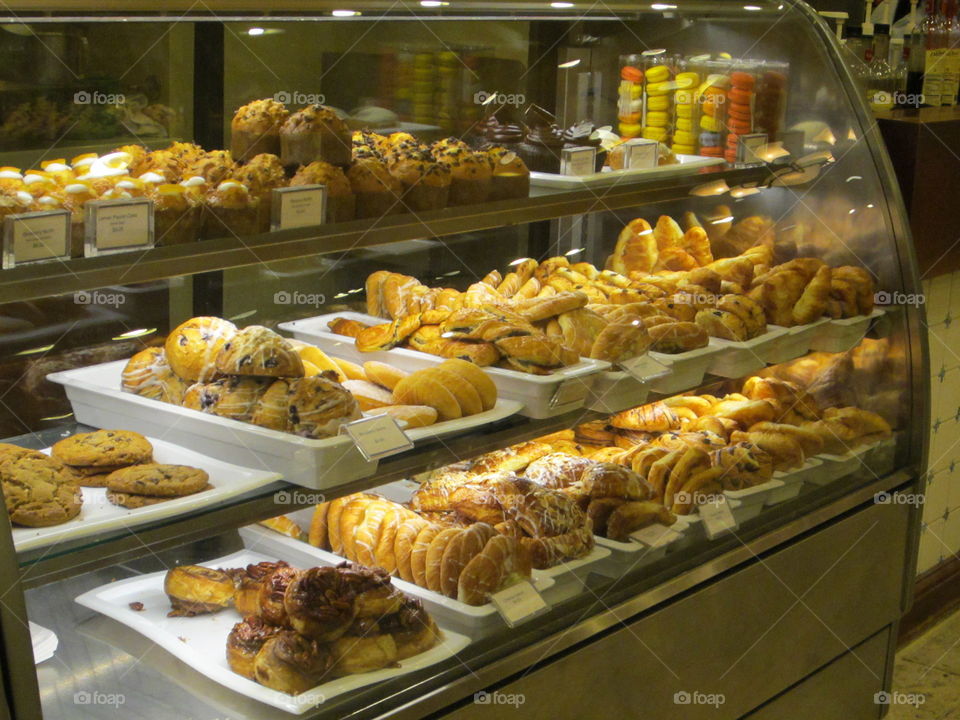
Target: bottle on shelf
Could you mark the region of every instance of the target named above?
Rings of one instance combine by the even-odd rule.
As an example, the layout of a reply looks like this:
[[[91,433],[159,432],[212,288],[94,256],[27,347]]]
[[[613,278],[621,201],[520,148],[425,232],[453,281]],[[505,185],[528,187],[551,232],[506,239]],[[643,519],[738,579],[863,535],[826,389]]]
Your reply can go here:
[[[940,106],[955,106],[957,102],[958,88],[960,88],[960,23],[957,18],[957,0],[944,0],[943,7],[945,44],[944,68],[940,101]]]
[[[910,43],[910,35],[899,37],[891,37],[891,64],[893,72],[895,90],[897,94],[896,101],[899,104],[906,102],[905,98],[907,91],[908,72]]]
[[[946,24],[936,0],[927,0],[924,17],[913,32],[913,45],[911,49],[911,64],[908,75],[908,94],[921,95],[923,104],[933,106],[940,106],[943,75],[943,61],[946,51]]]
[[[871,59],[868,69],[867,98],[870,107],[875,111],[891,110],[894,106],[896,87],[894,72],[888,61],[890,44],[889,25],[885,24],[877,24],[873,26],[874,32]]]
[[[866,47],[861,26],[857,24],[848,24],[846,28],[845,51],[845,61],[860,92],[866,94],[869,76],[869,68],[866,59]]]

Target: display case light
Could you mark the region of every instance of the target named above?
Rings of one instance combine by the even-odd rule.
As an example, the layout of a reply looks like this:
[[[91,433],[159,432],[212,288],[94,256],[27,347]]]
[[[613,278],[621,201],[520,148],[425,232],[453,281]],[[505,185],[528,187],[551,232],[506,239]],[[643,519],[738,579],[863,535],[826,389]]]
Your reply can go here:
[[[331,14],[335,17],[352,17],[361,15],[360,11],[341,9],[336,9],[338,10],[333,10]]]
[[[518,265],[531,259],[532,258],[526,257],[521,257],[512,261],[508,264],[511,268]]]
[[[28,349],[15,353],[15,356],[22,356],[43,353],[53,349],[54,345],[49,345],[33,348]]]
[[[250,36],[262,36],[265,32],[264,28],[258,27],[252,27],[248,29],[247,34]]]
[[[432,8],[437,7],[448,6],[450,3],[443,0],[420,0],[420,5],[423,7]]]
[[[562,63],[558,65],[558,69],[567,69],[575,67],[580,64],[581,60],[580,57],[576,59],[572,60]]]
[[[120,341],[143,337],[157,332],[157,328],[141,328],[128,331],[110,339],[113,341]]]
[[[700,184],[696,186],[689,191],[690,195],[705,197],[720,195],[727,193],[731,189],[723,179]]]
[[[755,5],[745,5],[744,4],[743,9],[747,11],[761,11],[762,7]]]
[[[583,252],[585,248],[576,248],[570,250],[563,254],[566,256],[573,256]]]
[[[562,9],[570,8],[574,7],[574,3],[568,2],[551,2],[551,8]]]
[[[871,209],[872,209],[876,206],[872,203],[870,203],[866,205],[866,208]]]
[[[650,6],[653,10],[663,11],[666,10],[677,10],[677,5],[673,4],[655,3]]]

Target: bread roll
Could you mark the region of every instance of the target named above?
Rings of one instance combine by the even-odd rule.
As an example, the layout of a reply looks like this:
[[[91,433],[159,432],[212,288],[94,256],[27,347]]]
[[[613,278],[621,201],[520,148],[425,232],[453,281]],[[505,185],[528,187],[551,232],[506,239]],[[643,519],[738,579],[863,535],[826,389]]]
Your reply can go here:
[[[392,391],[400,380],[410,374],[395,367],[382,362],[372,361],[368,361],[363,364],[364,372],[368,380]]]
[[[342,383],[343,387],[347,389],[356,400],[361,410],[369,410],[394,404],[394,398],[392,393],[380,386],[365,380],[347,380]]]

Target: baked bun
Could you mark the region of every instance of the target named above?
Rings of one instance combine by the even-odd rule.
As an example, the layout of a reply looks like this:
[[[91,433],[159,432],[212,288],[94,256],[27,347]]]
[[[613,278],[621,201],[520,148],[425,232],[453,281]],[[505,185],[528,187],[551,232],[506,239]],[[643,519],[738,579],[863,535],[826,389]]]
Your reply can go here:
[[[563,453],[551,453],[532,462],[524,472],[524,477],[542,486],[557,489],[567,487],[579,482],[584,473],[594,465],[594,461],[587,458],[573,456]]]
[[[281,632],[281,628],[266,623],[258,617],[246,617],[243,621],[235,624],[227,638],[226,649],[226,656],[229,667],[236,673],[251,680],[255,680],[255,673],[254,669],[256,656],[267,641]]]
[[[266,327],[254,325],[242,329],[225,342],[216,357],[216,369],[223,374],[265,377],[303,377],[304,371],[300,356],[289,342],[281,336]]]
[[[491,525],[484,523],[475,523],[456,535],[446,545],[441,559],[440,578],[440,592],[449,597],[456,599],[458,594],[458,585],[460,576],[463,570],[472,559],[482,551],[486,544],[496,533]]]
[[[166,359],[170,367],[180,378],[192,382],[206,382],[213,379],[217,373],[215,362],[223,346],[237,333],[237,329],[231,322],[215,317],[196,317],[186,321],[172,331],[167,337],[165,344]]]
[[[122,373],[121,387],[123,391],[132,393],[153,399],[161,399],[163,394],[163,387],[160,382],[163,375],[171,371],[166,360],[164,348],[160,347],[151,347],[138,352],[129,359]]]
[[[457,585],[457,599],[461,602],[475,606],[487,603],[491,594],[525,578],[529,578],[531,569],[529,559],[522,557],[518,539],[506,535],[498,534],[489,539],[481,552],[475,555],[462,570]]]
[[[233,600],[235,586],[233,578],[223,571],[194,565],[177,566],[166,573],[164,584],[164,591],[170,600],[172,608],[168,616],[194,616],[200,614],[217,612],[230,605]]]
[[[361,418],[361,411],[355,398],[340,384],[321,376],[292,379],[289,383],[288,410],[290,421],[290,431],[296,434],[314,438],[331,437],[338,434],[340,425]]]
[[[434,620],[424,609],[420,600],[404,595],[399,611],[380,618],[378,624],[381,631],[393,637],[397,651],[397,660],[401,661],[425,651],[432,647],[441,639],[442,635]]]
[[[269,574],[282,567],[290,567],[285,561],[263,561],[256,564],[250,564],[244,569],[230,572],[236,585],[233,601],[236,610],[242,617],[258,616],[260,611],[259,591],[262,582]]]
[[[283,432],[290,431],[291,423],[289,408],[290,382],[284,379],[277,379],[271,383],[258,399],[251,413],[250,422],[258,426]]]
[[[292,631],[282,630],[265,641],[254,659],[254,679],[259,683],[272,689],[292,695],[303,693],[320,683],[333,667],[334,655],[331,648]]]
[[[367,379],[376,384],[380,385],[388,390],[392,390],[408,373],[385,363],[374,361],[368,361],[363,364],[363,369]]]
[[[392,393],[388,390],[375,383],[363,380],[345,380],[342,385],[356,400],[361,410],[369,410],[394,404],[394,398]]]
[[[285,588],[283,603],[289,625],[300,634],[317,641],[329,642],[345,634],[357,614],[356,595],[347,591],[342,574],[337,567],[326,566],[308,569],[292,578]]]
[[[269,623],[283,626],[289,623],[284,600],[286,590],[290,583],[300,575],[303,571],[287,566],[279,567],[263,577],[258,594],[259,606],[259,616]]]

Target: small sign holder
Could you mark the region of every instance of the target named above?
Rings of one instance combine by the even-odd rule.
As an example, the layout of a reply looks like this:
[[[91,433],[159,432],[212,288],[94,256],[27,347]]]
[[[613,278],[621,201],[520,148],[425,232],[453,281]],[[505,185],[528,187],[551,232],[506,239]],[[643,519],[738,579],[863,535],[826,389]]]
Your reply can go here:
[[[726,497],[721,495],[717,499],[698,505],[698,511],[704,523],[704,528],[708,538],[712,540],[724,533],[735,529],[739,526],[734,517],[729,503]]]
[[[341,434],[345,433],[351,438],[365,460],[370,461],[377,460],[414,448],[414,443],[401,428],[393,416],[384,414],[376,416],[366,417],[341,426]]]
[[[551,397],[549,404],[550,409],[560,407],[584,400],[587,396],[589,388],[580,378],[568,378],[561,381]]]
[[[620,362],[620,368],[638,381],[643,382],[655,377],[661,376],[670,369],[646,353],[624,361]]]
[[[530,581],[523,581],[498,592],[491,594],[490,599],[507,625],[512,628],[548,610],[548,606],[539,593]]]
[[[631,540],[641,543],[652,549],[668,545],[682,537],[681,533],[670,526],[663,525],[656,522],[652,524],[633,532],[629,536]]]
[[[566,148],[561,150],[561,174],[568,176],[578,176],[591,175],[596,173],[596,148],[592,147],[576,147],[572,148]]]
[[[326,222],[328,193],[326,185],[318,184],[306,185],[272,189],[271,220],[271,231],[308,227],[321,225]]]
[[[86,258],[154,247],[154,222],[153,201],[148,198],[121,199],[89,201],[84,205],[85,213],[85,231],[84,254]]]
[[[766,133],[747,133],[739,136],[737,148],[737,162],[744,163],[761,163],[766,162],[761,158],[754,154],[767,145],[768,137]]]
[[[9,269],[18,265],[70,259],[71,213],[66,210],[51,210],[10,215],[4,218],[2,264],[3,269]]]
[[[640,138],[632,138],[624,143],[624,150],[623,169],[630,170],[652,169],[658,166],[659,156],[659,141]]]

